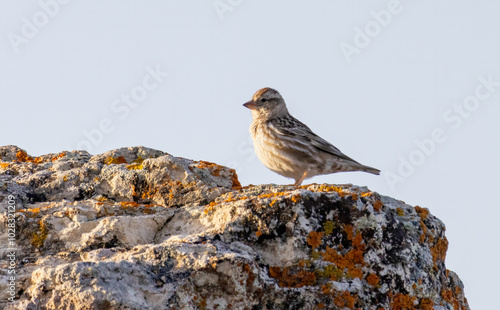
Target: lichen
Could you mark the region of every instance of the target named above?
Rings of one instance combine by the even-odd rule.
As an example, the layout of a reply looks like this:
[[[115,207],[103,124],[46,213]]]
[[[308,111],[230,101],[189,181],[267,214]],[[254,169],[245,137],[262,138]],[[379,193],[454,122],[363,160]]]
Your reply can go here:
[[[322,241],[322,238],[324,233],[322,232],[311,231],[308,236],[307,238],[307,242],[313,249],[320,246]]]
[[[129,170],[141,170],[143,169],[143,165],[139,163],[133,163],[128,165],[125,167]]]
[[[438,241],[431,248],[431,252],[433,259],[434,264],[436,265],[438,261],[440,261],[445,262],[446,252],[448,248],[448,241],[446,237],[445,237],[438,239]]]
[[[391,299],[391,309],[396,310],[416,310],[417,308],[415,307],[416,297],[400,293],[398,293],[392,298]]]
[[[217,164],[211,162],[205,161],[199,161],[197,162],[196,163],[196,167],[200,169],[206,169],[210,171],[211,175],[218,177],[220,176],[220,173],[223,168],[223,167]]]
[[[335,227],[335,223],[332,221],[328,221],[323,224],[324,231],[325,229],[325,234],[328,235],[332,234]]]
[[[427,218],[429,214],[429,210],[425,208],[422,208],[418,206],[413,207],[418,214],[422,220],[423,221],[425,221]]]
[[[32,239],[31,243],[34,247],[38,248],[42,247],[48,235],[48,230],[46,226],[41,219],[38,223],[39,227],[38,231],[34,232],[32,235]]]
[[[232,185],[232,189],[235,190],[241,190],[242,188],[242,187],[238,179],[238,177],[236,171],[234,169],[230,169]]]
[[[315,274],[311,272],[304,270],[293,271],[290,267],[278,267],[274,266],[269,268],[269,273],[270,277],[276,279],[280,287],[295,288],[299,288],[305,286],[310,286],[315,285],[317,279]]]
[[[336,266],[332,264],[330,264],[321,269],[316,270],[316,275],[317,273],[318,277],[328,279],[334,281],[338,281],[342,279],[344,275],[343,271],[341,270]]]
[[[404,216],[405,214],[403,209],[401,208],[397,208],[396,211],[399,217],[400,216]]]
[[[376,274],[372,273],[366,277],[367,282],[371,285],[373,286],[377,286],[379,283],[380,279]]]
[[[345,277],[350,278],[356,278],[363,279],[363,274],[362,267],[365,266],[364,257],[363,258],[365,247],[362,237],[359,232],[352,240],[352,248],[346,254],[342,255],[336,250],[327,246],[325,250],[321,252],[323,260],[335,264],[337,268],[338,268],[344,272]]]
[[[62,152],[57,155],[51,158],[51,160],[52,162],[57,160],[65,156],[67,154],[64,152]]]
[[[127,164],[127,162],[124,156],[120,156],[115,158],[110,156],[111,157],[107,157],[104,162],[106,165],[117,164]]]

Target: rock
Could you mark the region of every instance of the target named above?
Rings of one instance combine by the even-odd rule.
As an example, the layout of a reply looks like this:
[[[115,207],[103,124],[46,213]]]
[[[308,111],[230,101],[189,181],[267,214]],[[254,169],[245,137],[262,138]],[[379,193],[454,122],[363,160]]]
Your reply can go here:
[[[197,162],[142,147],[124,148],[93,156],[81,151],[50,154],[34,158],[16,146],[0,147],[0,208],[1,212],[0,243],[8,245],[9,206],[15,205],[16,262],[15,301],[9,303],[8,260],[2,261],[3,276],[0,283],[1,307],[8,309],[469,309],[464,293],[464,286],[456,274],[445,268],[445,257],[448,244],[443,223],[424,208],[410,206],[402,202],[354,185],[307,185],[297,189],[290,186],[264,185],[241,188],[234,170],[207,162]],[[2,257],[8,257],[12,250],[2,247]]]

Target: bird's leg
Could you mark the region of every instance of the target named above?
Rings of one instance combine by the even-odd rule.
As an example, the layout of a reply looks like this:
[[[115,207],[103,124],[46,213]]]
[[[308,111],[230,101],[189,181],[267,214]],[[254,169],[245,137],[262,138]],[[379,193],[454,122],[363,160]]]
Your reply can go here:
[[[307,175],[307,171],[305,171],[301,178],[298,180],[293,184],[295,187],[299,187],[306,177]]]

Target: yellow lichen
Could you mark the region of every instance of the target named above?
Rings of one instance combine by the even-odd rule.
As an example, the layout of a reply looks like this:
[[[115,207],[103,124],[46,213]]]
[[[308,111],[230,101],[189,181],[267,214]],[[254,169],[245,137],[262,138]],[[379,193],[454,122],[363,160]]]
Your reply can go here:
[[[326,235],[329,235],[334,232],[333,231],[335,227],[335,223],[332,221],[328,221],[324,223],[323,226]]]
[[[34,247],[39,248],[41,248],[43,246],[44,242],[48,235],[48,230],[44,223],[40,220],[39,223],[39,229],[38,231],[33,233],[32,235],[32,239],[31,243]]]
[[[128,165],[125,167],[129,170],[141,170],[143,169],[143,165],[139,163],[133,163]]]
[[[403,209],[401,208],[397,208],[396,211],[399,217],[400,216],[404,216],[404,214],[405,214]]]
[[[114,158],[110,156],[111,157],[107,157],[104,162],[105,162],[106,165],[117,164],[127,164],[127,162],[123,155],[116,158]]]
[[[319,277],[328,279],[333,281],[337,281],[342,279],[344,274],[342,270],[341,270],[336,266],[332,264],[333,265],[329,265],[325,266],[322,270],[316,270],[316,273]]]

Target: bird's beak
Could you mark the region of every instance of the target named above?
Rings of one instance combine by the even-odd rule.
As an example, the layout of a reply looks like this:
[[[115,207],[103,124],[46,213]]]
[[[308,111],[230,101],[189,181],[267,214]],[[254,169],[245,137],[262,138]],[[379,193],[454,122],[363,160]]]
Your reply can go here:
[[[251,100],[246,103],[242,105],[245,106],[247,108],[252,110],[256,109],[256,105],[254,101],[252,100]]]

